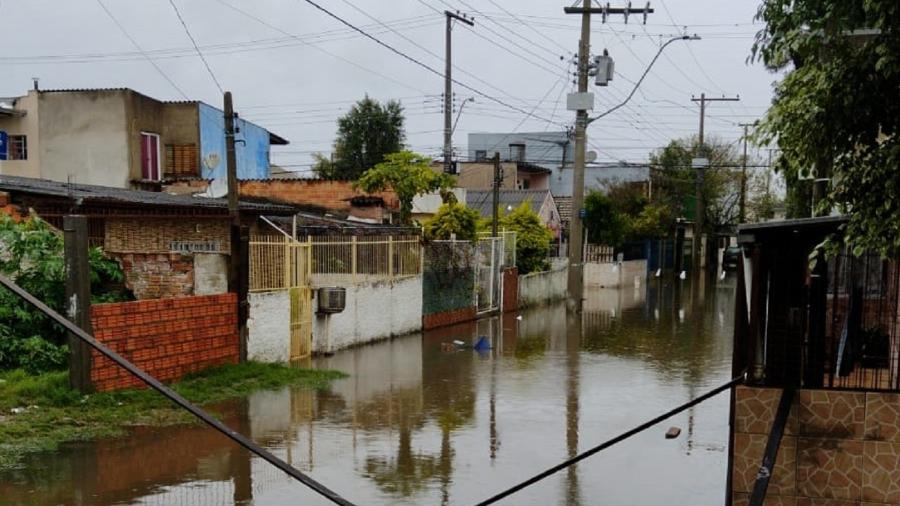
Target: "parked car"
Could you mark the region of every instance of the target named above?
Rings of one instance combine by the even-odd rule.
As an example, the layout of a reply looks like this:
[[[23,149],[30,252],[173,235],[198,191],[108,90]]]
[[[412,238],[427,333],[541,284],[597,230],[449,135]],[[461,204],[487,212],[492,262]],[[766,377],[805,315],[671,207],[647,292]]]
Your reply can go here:
[[[724,250],[723,254],[722,267],[724,271],[736,271],[741,257],[741,248],[737,246],[729,246]]]

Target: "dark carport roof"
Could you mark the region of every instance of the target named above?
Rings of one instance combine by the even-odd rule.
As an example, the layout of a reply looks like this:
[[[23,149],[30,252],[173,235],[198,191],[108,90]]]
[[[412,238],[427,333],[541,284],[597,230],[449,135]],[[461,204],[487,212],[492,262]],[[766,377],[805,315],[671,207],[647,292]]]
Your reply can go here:
[[[72,184],[55,181],[6,175],[0,175],[0,191],[43,197],[54,197],[95,204],[103,203],[147,207],[182,208],[228,210],[228,201],[224,198],[207,198],[147,191],[81,184]],[[240,210],[258,214],[266,214],[289,215],[295,211],[291,206],[257,202],[240,201]]]

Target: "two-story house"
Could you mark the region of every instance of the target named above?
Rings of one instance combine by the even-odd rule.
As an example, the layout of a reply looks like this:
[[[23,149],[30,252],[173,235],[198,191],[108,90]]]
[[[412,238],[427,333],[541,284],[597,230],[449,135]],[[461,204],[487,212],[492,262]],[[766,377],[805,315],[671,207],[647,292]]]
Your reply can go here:
[[[217,179],[226,176],[224,115],[221,110],[199,101],[160,101],[127,88],[110,89],[31,90],[24,97],[0,98],[0,174],[123,188],[151,188],[161,182],[181,178]],[[238,179],[264,179],[270,176],[270,146],[288,144],[285,140],[252,123],[237,118],[236,125]]]

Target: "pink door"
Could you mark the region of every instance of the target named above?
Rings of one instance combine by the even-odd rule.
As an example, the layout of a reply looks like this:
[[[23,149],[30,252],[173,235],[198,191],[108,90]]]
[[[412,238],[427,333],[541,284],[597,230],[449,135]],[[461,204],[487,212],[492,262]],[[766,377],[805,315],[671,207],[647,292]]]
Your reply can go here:
[[[159,136],[156,134],[141,132],[141,168],[142,179],[156,181],[160,180],[159,151]]]

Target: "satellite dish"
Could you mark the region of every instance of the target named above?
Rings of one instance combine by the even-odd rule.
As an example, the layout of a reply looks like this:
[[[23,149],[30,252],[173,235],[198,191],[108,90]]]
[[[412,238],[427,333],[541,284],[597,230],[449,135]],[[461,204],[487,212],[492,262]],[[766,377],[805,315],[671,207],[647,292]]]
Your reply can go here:
[[[592,150],[591,151],[587,151],[585,159],[586,163],[590,163],[594,162],[597,158],[597,152]]]
[[[221,163],[221,159],[218,153],[213,152],[206,155],[203,160],[204,165],[209,169],[215,169]]]
[[[227,195],[228,191],[228,184],[226,178],[215,178],[208,186],[205,192],[196,195],[199,197],[212,198],[221,198]]]

